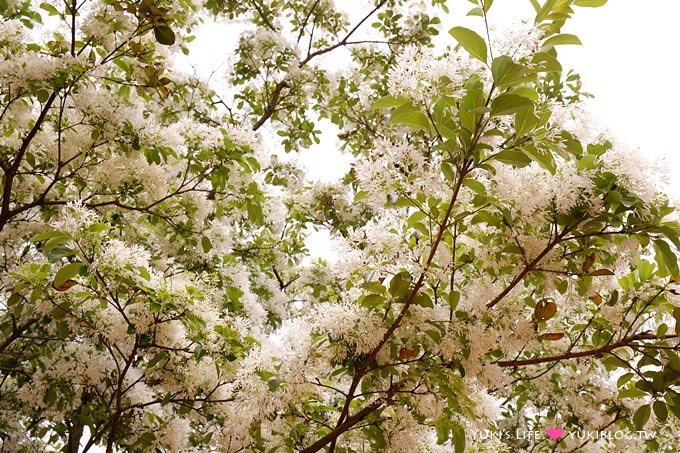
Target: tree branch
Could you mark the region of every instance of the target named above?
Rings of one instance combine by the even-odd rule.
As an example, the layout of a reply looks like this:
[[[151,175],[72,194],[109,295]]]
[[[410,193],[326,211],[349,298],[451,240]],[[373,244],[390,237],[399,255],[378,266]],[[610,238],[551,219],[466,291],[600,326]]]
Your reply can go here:
[[[317,56],[330,52],[337,48],[348,44],[349,40],[362,24],[387,2],[387,0],[383,0],[363,18],[359,22],[355,27],[353,27],[343,39],[335,44],[308,54],[306,58],[299,63],[298,67],[302,67]],[[257,131],[272,115],[275,111],[282,89],[288,87],[288,85],[285,79],[278,82],[276,85],[271,99],[265,108],[264,112],[260,119],[253,125],[252,130]]]
[[[284,80],[278,82],[273,92],[272,97],[270,101],[265,108],[264,112],[262,116],[253,126],[252,130],[257,131],[271,116],[275,111],[281,92],[284,88],[288,87],[288,83]]]
[[[491,362],[501,367],[515,367],[538,364],[552,362],[577,358],[593,356],[609,352],[615,349],[628,346],[633,346],[631,343],[635,341],[645,340],[670,339],[679,338],[679,335],[669,335],[659,338],[655,335],[646,333],[642,333],[626,337],[618,341],[602,347],[584,351],[568,352],[563,354],[552,356],[518,360]]]
[[[24,138],[12,164],[5,170],[5,183],[3,188],[2,203],[0,210],[0,232],[4,227],[11,217],[10,212],[10,204],[14,178],[22,162],[24,156],[31,142],[41,128],[46,116],[57,96],[58,91],[54,90],[45,103],[35,123],[25,138]]]
[[[512,281],[505,289],[486,305],[487,309],[491,309],[501,301],[530,271],[534,270],[536,265],[552,250],[554,246],[561,242],[568,232],[575,228],[578,222],[566,228],[560,234],[556,236],[554,240],[549,243],[546,247],[531,263],[527,264],[524,268]]]

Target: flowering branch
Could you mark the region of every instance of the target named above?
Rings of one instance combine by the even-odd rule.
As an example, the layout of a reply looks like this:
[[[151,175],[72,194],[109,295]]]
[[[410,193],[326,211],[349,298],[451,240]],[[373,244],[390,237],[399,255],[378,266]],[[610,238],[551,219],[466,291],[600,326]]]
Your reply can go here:
[[[398,315],[377,344],[363,361],[360,367],[356,369],[341,413],[336,426],[332,431],[305,449],[304,453],[310,453],[318,450],[328,443],[334,444],[335,440],[343,433],[366,416],[380,407],[380,400],[373,403],[352,416],[348,416],[351,403],[355,397],[355,392],[359,384],[368,371],[370,365],[392,335],[399,327],[423,285],[444,233],[448,227],[449,219],[452,213],[464,180],[472,166],[472,161],[467,161],[460,171],[447,209],[420,275]]]
[[[501,367],[517,367],[558,361],[584,357],[596,356],[623,347],[631,347],[636,346],[631,342],[645,340],[672,339],[679,338],[679,335],[672,334],[666,335],[660,338],[655,335],[644,333],[640,333],[631,336],[625,337],[620,340],[602,347],[590,350],[570,352],[558,355],[552,356],[529,359],[525,359],[505,361],[499,361],[491,362]]]
[[[308,54],[305,59],[299,62],[298,67],[301,68],[314,58],[332,51],[348,44],[351,37],[359,28],[362,24],[378,10],[387,3],[387,0],[381,0],[373,9],[358,22],[356,26],[352,28],[342,40],[332,45]],[[280,81],[276,84],[271,96],[270,100],[265,107],[263,114],[253,126],[251,130],[256,131],[275,113],[281,93],[283,89],[289,87],[288,83],[285,79]]]
[[[554,238],[532,262],[527,264],[517,276],[495,297],[486,305],[487,309],[491,309],[496,305],[510,292],[517,286],[528,273],[535,269],[535,267],[558,243],[562,242],[563,238],[578,225],[579,221],[569,226],[565,227],[563,231]]]

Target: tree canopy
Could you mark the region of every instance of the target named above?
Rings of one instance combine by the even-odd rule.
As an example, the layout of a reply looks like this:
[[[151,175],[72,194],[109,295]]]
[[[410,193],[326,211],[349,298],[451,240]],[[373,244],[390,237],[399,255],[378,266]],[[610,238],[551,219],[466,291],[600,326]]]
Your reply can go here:
[[[536,16],[503,29],[492,26],[492,0],[455,4],[479,20],[477,29],[441,24],[452,6],[445,1],[375,0],[337,3],[330,0],[67,0],[59,2],[0,0],[0,267],[0,451],[303,451],[357,452],[368,451],[679,451],[680,385],[680,274],[677,261],[680,237],[677,211],[655,184],[654,167],[595,128],[585,109],[579,76],[560,65],[556,48],[581,41],[561,28],[579,8],[602,6],[607,0],[530,0]],[[200,24],[216,17],[239,32],[227,78],[209,81],[171,69],[174,56],[187,50]],[[327,137],[330,128],[354,159],[351,170],[336,183],[314,183],[290,157]],[[333,257],[312,260],[305,238],[322,229],[333,237]]]

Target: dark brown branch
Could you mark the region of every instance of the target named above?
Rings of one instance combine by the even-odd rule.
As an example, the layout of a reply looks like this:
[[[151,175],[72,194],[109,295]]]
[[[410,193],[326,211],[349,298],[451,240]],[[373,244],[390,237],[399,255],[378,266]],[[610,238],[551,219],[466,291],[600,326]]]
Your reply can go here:
[[[630,347],[634,345],[630,344],[635,341],[662,339],[670,339],[679,338],[679,335],[667,335],[661,338],[651,334],[646,333],[642,333],[626,337],[618,341],[599,348],[582,351],[570,352],[558,355],[528,359],[492,362],[501,367],[515,367],[538,364],[585,357],[594,356],[612,351],[622,347]]]
[[[336,427],[329,435],[323,437],[328,439],[323,443],[319,444],[323,438],[312,445],[324,445],[329,442],[334,442],[342,432],[352,426],[347,423],[363,412],[363,410],[353,416],[348,416],[351,403],[355,397],[355,392],[359,384],[377,355],[392,335],[399,327],[419,292],[424,285],[425,279],[439,245],[448,226],[448,222],[456,202],[465,177],[470,169],[469,162],[461,170],[444,217],[420,275],[403,307],[392,324],[383,335],[380,341],[372,350],[367,357],[356,370],[349,388],[345,402]],[[308,449],[304,451],[317,451]],[[346,427],[339,431],[340,427]],[[362,419],[358,418],[355,423]],[[335,436],[330,435],[337,432]]]
[[[316,8],[319,2],[319,0],[315,0],[314,4],[311,6],[305,18],[300,26],[300,28],[296,42],[299,43],[304,33],[305,28],[307,25],[311,16]],[[311,44],[311,40],[310,38],[310,42]]]
[[[11,335],[6,338],[0,346],[0,354],[12,343],[19,338],[20,338],[23,333],[35,323],[38,321],[38,318],[34,318],[29,320],[25,323],[20,326],[14,328]]]
[[[370,17],[388,1],[386,0],[382,0],[379,4],[374,7],[367,15],[358,22],[356,26],[351,29],[343,39],[335,44],[330,46],[323,49],[320,49],[310,54],[300,63],[300,67],[304,65],[317,56],[330,52],[338,48],[346,45],[351,37],[368,18]]]
[[[577,224],[577,223],[566,228],[549,243],[546,247],[531,263],[527,264],[524,268],[512,281],[508,286],[491,301],[486,306],[489,310],[500,302],[517,284],[521,282],[528,273],[535,269],[535,267],[554,247],[556,245],[561,242],[568,232],[572,230]]]
[[[71,37],[70,50],[71,56],[75,57],[76,53],[75,51],[76,39],[76,26],[77,4],[77,0],[72,0],[70,7],[69,6],[71,17]]]
[[[375,401],[353,415],[349,417],[342,423],[338,425],[330,432],[309,446],[301,450],[301,453],[312,453],[318,451],[328,444],[335,441],[343,433],[350,429],[369,415],[381,408],[384,404],[389,403],[396,389],[389,389],[386,396]]]
[[[257,11],[260,17],[264,23],[271,31],[276,33],[277,31],[275,27],[273,25],[269,20],[259,4],[256,0],[252,0],[252,3],[254,7]]]
[[[11,195],[13,186],[13,180],[19,168],[31,142],[41,128],[46,116],[57,96],[58,91],[54,90],[45,103],[35,123],[25,138],[24,138],[12,164],[5,170],[5,183],[3,189],[2,205],[0,209],[0,232],[2,230],[11,217],[10,210]]]
[[[270,101],[265,108],[264,112],[262,116],[253,126],[252,130],[257,131],[271,116],[275,111],[281,92],[284,88],[288,87],[288,83],[284,80],[282,80],[276,85]]]

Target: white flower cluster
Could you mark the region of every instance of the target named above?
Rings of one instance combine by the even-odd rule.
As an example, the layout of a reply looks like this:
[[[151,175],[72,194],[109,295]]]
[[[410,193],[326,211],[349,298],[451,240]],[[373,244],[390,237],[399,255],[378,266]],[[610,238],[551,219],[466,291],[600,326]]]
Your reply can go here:
[[[497,173],[491,191],[502,200],[510,202],[516,207],[520,215],[526,219],[539,218],[546,213],[552,205],[559,213],[565,213],[577,206],[583,206],[591,210],[597,210],[602,202],[593,195],[594,184],[591,179],[591,172],[578,170],[574,161],[563,161],[558,163],[558,168],[556,174],[552,174],[535,163],[522,168],[514,168],[510,166],[502,165],[497,166]]]
[[[97,41],[105,50],[112,51],[118,45],[122,43],[127,36],[131,35],[137,26],[134,16],[121,11],[117,11],[109,5],[102,3],[97,4],[86,10],[81,27],[82,32],[87,36]]]
[[[29,51],[18,55],[12,55],[11,58],[0,55],[0,85],[11,85],[16,89],[27,89],[30,85],[35,84],[46,88],[51,89],[47,81],[54,76],[60,71],[67,71],[70,66],[85,66],[89,65],[89,61],[83,56],[74,57],[68,54],[47,57],[36,52]]]
[[[366,158],[355,164],[356,176],[362,190],[369,194],[365,201],[375,210],[381,209],[386,205],[387,196],[395,193],[422,194],[429,196],[438,196],[447,191],[447,187],[440,176],[441,157],[436,155],[426,157],[421,149],[404,139],[393,140],[382,138],[377,140],[375,148]]]
[[[615,145],[615,147],[604,155],[602,161],[602,166],[605,171],[609,171],[617,175],[617,182],[623,186],[634,195],[638,197],[646,204],[653,202],[656,198],[659,192],[659,188],[658,183],[665,180],[668,173],[667,167],[665,167],[658,161],[654,163],[648,159],[641,153]]]
[[[562,102],[551,101],[549,105],[551,114],[550,121],[556,132],[564,130],[569,132],[572,136],[584,144],[600,142],[606,134],[606,129],[602,123],[598,120],[588,111],[583,103],[574,103],[566,104]]]
[[[325,303],[310,311],[307,317],[309,321],[311,330],[319,334],[328,335],[336,340],[340,340],[345,343],[354,347],[357,355],[369,353],[378,344],[386,330],[382,324],[381,320],[363,309],[354,302],[340,302],[338,303]],[[341,350],[339,354],[346,354],[348,350]]]
[[[63,230],[78,235],[78,232],[87,228],[98,221],[99,219],[95,212],[85,207],[81,200],[68,202],[60,212],[60,215],[50,225],[56,230]]]
[[[388,74],[388,82],[389,92],[395,96],[402,96],[418,102],[425,102],[438,93],[444,90],[452,95],[463,95],[462,85],[470,76],[481,68],[481,63],[470,58],[466,52],[448,54],[440,58],[434,58],[430,50],[415,46],[407,46],[399,56],[395,66]]]
[[[6,58],[5,55],[14,57],[13,56],[18,50],[22,48],[26,37],[26,29],[18,19],[6,19],[0,23],[0,55]],[[10,0],[5,2],[9,11],[20,3],[21,3],[21,0]]]
[[[502,55],[506,55],[511,57],[515,60],[520,60],[530,56],[539,50],[541,40],[543,33],[531,20],[523,19],[502,27],[495,24],[491,25],[489,31],[491,35],[491,40],[490,44],[495,56]]]

